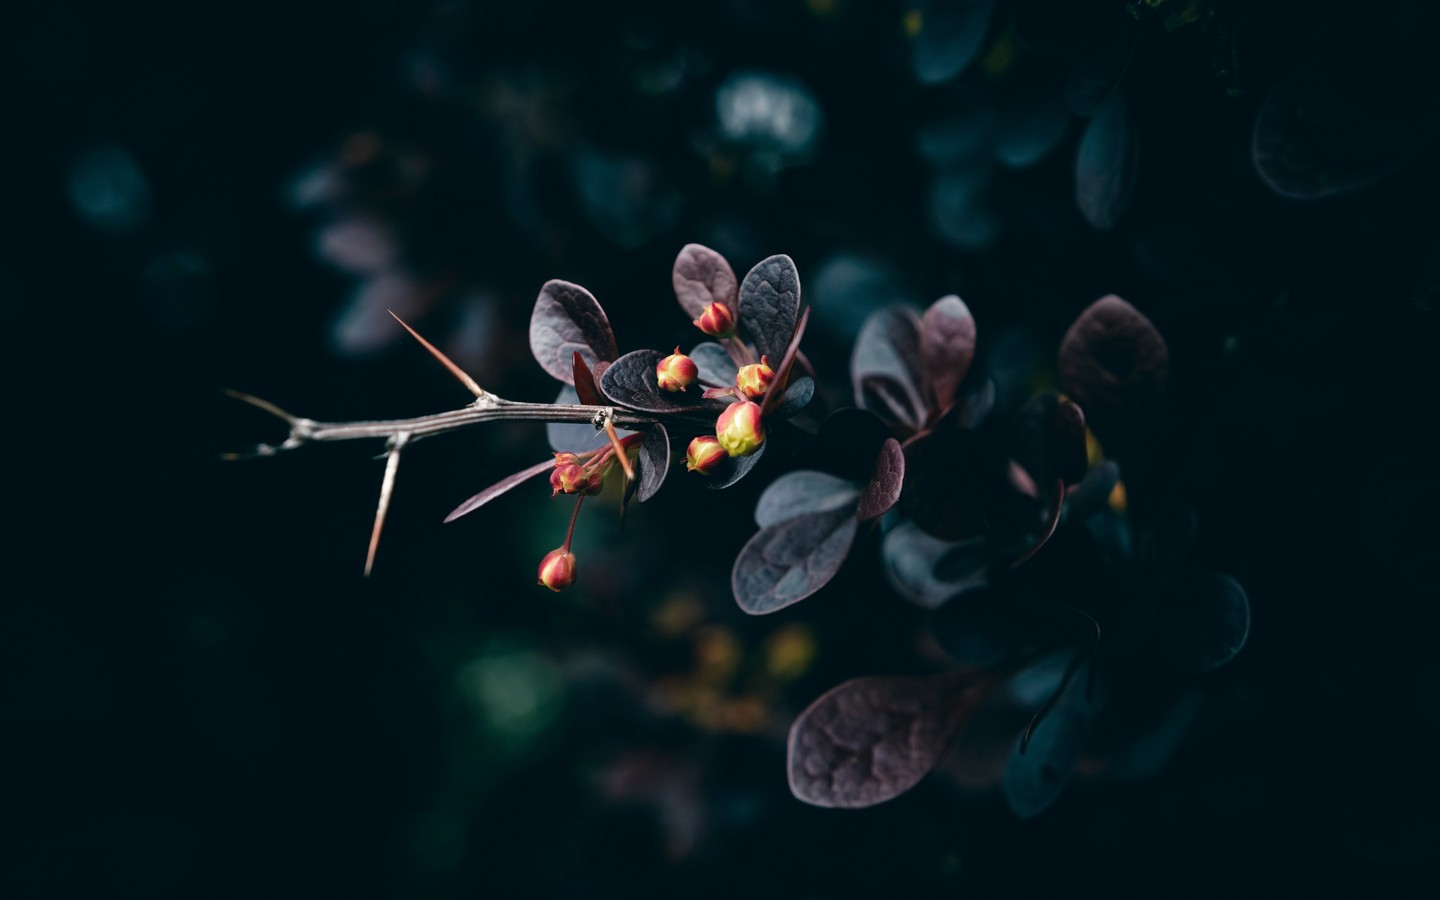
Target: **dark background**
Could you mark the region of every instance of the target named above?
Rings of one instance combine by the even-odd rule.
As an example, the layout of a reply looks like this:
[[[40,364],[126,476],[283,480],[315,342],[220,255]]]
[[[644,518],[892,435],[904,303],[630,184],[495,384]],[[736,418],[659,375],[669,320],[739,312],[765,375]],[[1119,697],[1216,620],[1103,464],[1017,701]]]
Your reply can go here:
[[[1436,396],[1437,173],[1424,132],[1435,117],[1426,23],[1407,11],[1360,4],[1199,4],[1235,23],[1230,44],[1206,21],[1169,31],[1152,21],[1121,86],[1142,147],[1137,187],[1116,227],[1096,231],[1075,210],[1073,176],[1079,116],[1038,164],[986,174],[987,239],[968,241],[938,225],[917,133],[956,110],[1060,93],[1058,73],[1127,12],[1124,2],[1000,3],[985,45],[1014,34],[1036,67],[917,85],[899,5],[860,2],[574,5],[360,3],[33,5],[15,28],[11,188],[20,307],[9,344],[26,366],[13,391],[37,406],[10,436],[40,453],[13,476],[24,561],[39,569],[10,593],[19,672],[8,681],[13,739],[40,752],[16,766],[16,896],[1043,896],[1386,896],[1435,882],[1432,619],[1437,481],[1428,433]],[[563,533],[565,512],[521,491],[462,524],[440,527],[444,512],[489,481],[544,457],[541,434],[509,426],[427,442],[409,454],[374,578],[359,577],[380,468],[372,445],[311,448],[279,459],[221,463],[218,454],[282,436],[276,423],[220,394],[230,386],[327,420],[410,415],[462,406],[467,396],[412,345],[347,346],[334,325],[367,275],[317,252],[325,225],[360,207],[394,226],[395,253],[422,333],[470,346],[480,379],[507,397],[550,400],[554,387],[527,358],[523,328],[538,285],[554,276],[586,284],[606,306],[624,349],[691,339],[669,293],[669,265],[684,242],[716,245],[740,270],[772,252],[792,255],[805,282],[835,259],[870,263],[886,275],[880,288],[815,292],[814,358],[840,372],[865,304],[962,294],[986,336],[1024,333],[1047,355],[1080,308],[1113,291],[1147,312],[1170,342],[1184,451],[1174,460],[1209,563],[1247,586],[1254,624],[1243,655],[1208,680],[1201,719],[1162,773],[1142,783],[1077,782],[1038,820],[1017,821],[995,792],[965,793],[935,778],[890,804],[860,813],[816,810],[789,798],[780,744],[762,734],[653,715],[623,685],[691,667],[689,644],[648,638],[651,612],[678,591],[749,653],[784,622],[746,620],[729,599],[726,577],[759,486],[716,495],[673,484],[618,531],[606,515],[582,521],[582,588],[557,598],[531,585],[535,562]],[[1344,133],[1385,175],[1357,190],[1313,201],[1279,197],[1254,173],[1249,139],[1264,98],[1289,72],[1332,58],[1369,75],[1313,102],[1321,136]],[[782,720],[833,683],[895,664],[875,573],[860,563],[842,587],[782,614],[820,634],[818,664],[768,711]],[[818,143],[777,170],[763,151],[716,136],[714,94],[728,76],[748,70],[799,80],[825,116]],[[355,175],[363,199],[296,206],[297,185],[349,153],[381,161]],[[614,762],[638,748],[659,787],[606,793]],[[537,703],[507,720],[483,680],[514,679]],[[704,823],[689,845],[657,809]],[[1238,45],[1241,76],[1217,76],[1215,60]]]

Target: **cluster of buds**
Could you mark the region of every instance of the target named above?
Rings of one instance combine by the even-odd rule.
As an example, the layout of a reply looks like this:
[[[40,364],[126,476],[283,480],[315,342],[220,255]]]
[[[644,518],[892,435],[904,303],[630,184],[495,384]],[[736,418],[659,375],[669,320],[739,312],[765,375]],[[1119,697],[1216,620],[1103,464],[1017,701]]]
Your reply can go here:
[[[604,476],[608,470],[610,461],[585,465],[581,456],[573,453],[556,453],[554,467],[550,479],[553,497],[561,493],[591,495],[598,494],[602,488]]]
[[[541,561],[538,571],[538,583],[554,591],[561,591],[573,585],[576,571],[576,556],[569,550],[581,502],[586,497],[600,493],[606,476],[618,462],[617,453],[631,454],[638,450],[644,436],[636,434],[628,436],[618,441],[618,446],[613,444],[582,453],[556,452],[551,477],[552,497],[562,493],[577,495],[577,504],[563,545],[547,554]]]

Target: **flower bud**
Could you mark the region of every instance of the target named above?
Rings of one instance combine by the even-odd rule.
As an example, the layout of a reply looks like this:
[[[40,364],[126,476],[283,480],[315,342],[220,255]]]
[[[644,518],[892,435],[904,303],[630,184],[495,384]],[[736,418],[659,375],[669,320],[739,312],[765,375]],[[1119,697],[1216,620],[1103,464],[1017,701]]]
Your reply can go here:
[[[564,548],[557,548],[546,555],[540,564],[538,572],[538,583],[556,592],[563,590],[573,585],[576,573],[576,556]]]
[[[550,481],[552,488],[552,497],[561,493],[572,494],[587,490],[590,479],[582,466],[574,463],[563,463],[558,460],[550,477]]]
[[[739,401],[730,405],[719,417],[716,424],[716,431],[718,442],[731,457],[747,456],[755,452],[765,439],[760,407],[752,401]]]
[[[728,456],[725,450],[715,436],[703,435],[693,439],[688,446],[686,461],[688,471],[708,474]]]
[[[711,336],[723,338],[732,336],[735,332],[735,320],[730,310],[724,303],[717,302],[707,305],[699,318],[692,321],[701,331]]]
[[[656,372],[658,386],[665,391],[676,392],[683,391],[698,378],[698,369],[695,363],[687,356],[681,353],[677,345],[673,354],[662,359],[657,365]]]
[[[773,370],[768,365],[768,358],[762,356],[761,363],[743,366],[739,369],[736,380],[736,386],[744,394],[746,398],[753,399],[763,396],[775,377]]]

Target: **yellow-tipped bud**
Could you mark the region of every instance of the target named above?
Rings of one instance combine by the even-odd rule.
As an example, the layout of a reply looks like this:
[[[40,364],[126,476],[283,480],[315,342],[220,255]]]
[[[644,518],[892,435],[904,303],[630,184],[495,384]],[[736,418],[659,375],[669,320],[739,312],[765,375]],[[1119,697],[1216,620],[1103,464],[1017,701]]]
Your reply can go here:
[[[700,317],[692,321],[700,330],[709,335],[722,338],[731,337],[735,332],[735,320],[731,311],[724,303],[716,302],[707,305]]]
[[[656,373],[658,386],[663,390],[673,392],[683,391],[698,378],[698,369],[695,363],[687,356],[681,353],[677,345],[673,354],[664,358],[657,364]]]
[[[540,564],[538,572],[538,583],[556,592],[566,589],[574,584],[576,572],[576,556],[564,548],[557,548],[546,555]]]
[[[716,424],[716,435],[719,443],[730,456],[735,457],[747,456],[755,452],[765,440],[765,436],[760,407],[752,401],[739,401],[730,405],[719,417]]]
[[[691,441],[687,449],[686,463],[688,471],[709,474],[718,465],[729,456],[716,437],[702,434]]]
[[[763,356],[760,363],[743,366],[738,371],[736,381],[737,388],[749,399],[755,399],[764,395],[775,378],[775,374],[768,364],[768,358]]]

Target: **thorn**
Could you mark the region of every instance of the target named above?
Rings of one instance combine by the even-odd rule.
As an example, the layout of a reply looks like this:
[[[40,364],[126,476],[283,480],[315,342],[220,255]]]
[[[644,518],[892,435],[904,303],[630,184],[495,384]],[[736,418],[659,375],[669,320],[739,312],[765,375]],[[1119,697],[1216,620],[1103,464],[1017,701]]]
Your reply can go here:
[[[372,571],[379,541],[390,502],[397,474],[401,451],[408,441],[410,436],[408,432],[400,432],[393,437],[382,482],[376,515],[368,548],[364,572],[365,577],[369,577]]]
[[[607,409],[604,415],[603,426],[627,479],[627,485],[635,480],[635,473],[627,452],[620,440],[613,424],[613,410]]]
[[[294,426],[298,420],[296,417],[266,400],[235,390],[227,388],[223,390],[226,395],[258,408],[275,416]]]
[[[386,311],[403,327],[429,352],[477,398],[485,397],[486,393],[471,376],[466,373],[437,348],[419,334],[391,310]]]

